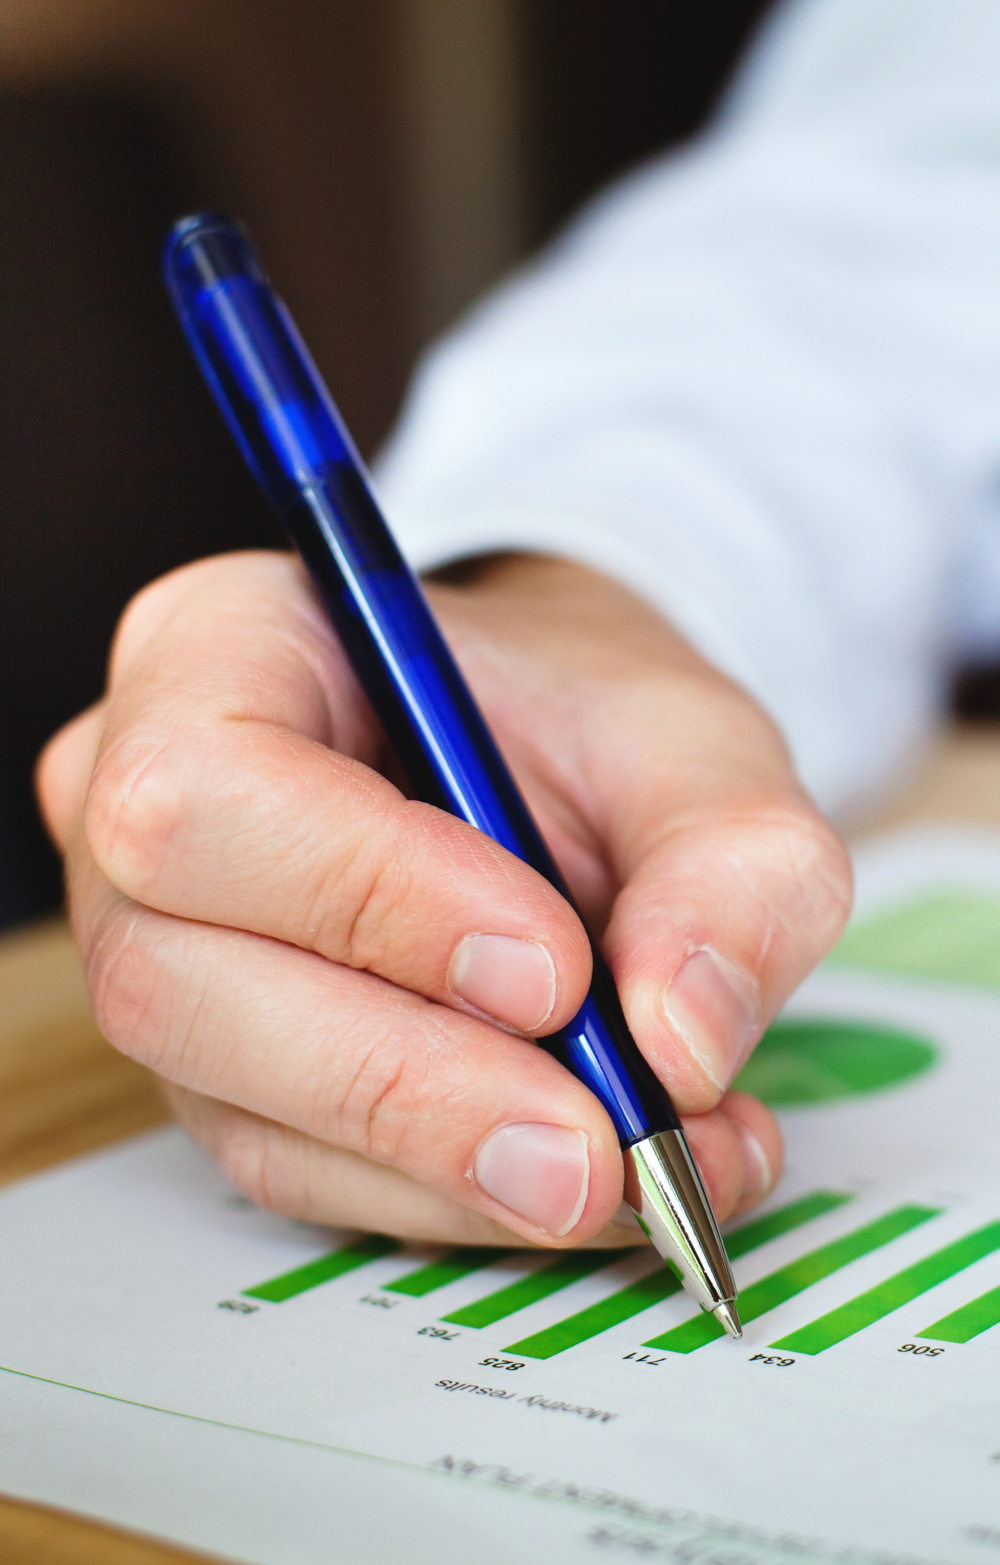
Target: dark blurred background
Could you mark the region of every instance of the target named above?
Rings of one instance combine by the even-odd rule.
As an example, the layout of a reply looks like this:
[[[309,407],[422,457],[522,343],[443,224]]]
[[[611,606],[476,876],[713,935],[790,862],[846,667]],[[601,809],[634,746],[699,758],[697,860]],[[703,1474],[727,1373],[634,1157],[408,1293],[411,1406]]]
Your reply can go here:
[[[695,133],[709,115],[767,0],[419,0],[313,0],[22,0],[0,17],[0,272],[2,279],[0,506],[4,566],[0,582],[0,926],[43,913],[61,902],[60,868],[38,821],[31,790],[32,763],[48,735],[100,693],[109,638],[121,609],[138,587],[169,568],[212,551],[279,544],[276,527],[242,468],[190,363],[159,286],[157,252],[174,216],[205,204],[236,210],[249,224],[364,450],[371,453],[391,424],[416,353],[504,269],[543,242],[592,191],[624,168]]]

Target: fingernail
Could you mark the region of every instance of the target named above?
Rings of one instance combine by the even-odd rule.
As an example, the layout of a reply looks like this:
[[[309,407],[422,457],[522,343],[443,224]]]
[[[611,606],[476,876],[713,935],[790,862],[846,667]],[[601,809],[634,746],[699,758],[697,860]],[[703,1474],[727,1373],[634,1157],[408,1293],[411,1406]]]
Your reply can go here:
[[[739,1133],[743,1151],[744,1167],[743,1201],[760,1201],[768,1194],[773,1186],[774,1180],[769,1160],[760,1142],[745,1125],[739,1124]]]
[[[666,1018],[686,1046],[693,1060],[720,1091],[724,1090],[758,1038],[756,996],[748,978],[714,951],[704,948],[690,954],[664,993],[663,1002]]]
[[[455,995],[480,1011],[518,1030],[531,1033],[539,1031],[552,1013],[556,994],[555,964],[545,947],[530,941],[499,935],[474,935],[463,940],[452,958],[450,984]]]
[[[578,1222],[586,1202],[589,1184],[588,1138],[583,1132],[547,1124],[519,1124],[506,1126],[494,1132],[480,1147],[474,1163],[475,1179],[482,1190],[515,1213],[557,1238],[568,1234]]]

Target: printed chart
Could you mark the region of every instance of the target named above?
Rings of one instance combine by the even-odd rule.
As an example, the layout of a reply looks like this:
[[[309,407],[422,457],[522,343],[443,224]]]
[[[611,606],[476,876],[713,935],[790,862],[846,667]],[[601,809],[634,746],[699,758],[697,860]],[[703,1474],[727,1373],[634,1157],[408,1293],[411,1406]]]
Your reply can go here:
[[[1000,839],[923,833],[882,845],[859,866],[859,913],[836,957],[805,985],[745,1072],[745,1084],[780,1109],[788,1145],[788,1173],[767,1204],[727,1233],[747,1333],[738,1345],[692,1303],[649,1249],[553,1253],[407,1246],[385,1235],[329,1234],[255,1210],[178,1131],[162,1132],[17,1187],[0,1200],[5,1267],[0,1277],[0,1393],[15,1440],[0,1443],[0,1486],[261,1564],[403,1557],[417,1561],[570,1561],[617,1555],[724,1565],[831,1561],[973,1565],[1000,1545],[1000,1018]]]

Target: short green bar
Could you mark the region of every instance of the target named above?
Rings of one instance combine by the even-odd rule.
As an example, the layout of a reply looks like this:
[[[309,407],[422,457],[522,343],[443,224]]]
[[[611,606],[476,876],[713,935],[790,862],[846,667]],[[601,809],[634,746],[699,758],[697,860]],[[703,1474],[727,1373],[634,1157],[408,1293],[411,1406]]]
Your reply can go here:
[[[792,1333],[771,1346],[812,1355],[826,1350],[889,1314],[986,1255],[1000,1249],[1000,1222],[994,1222],[943,1248],[802,1329]]]
[[[751,1321],[862,1256],[872,1252],[938,1214],[938,1210],[916,1206],[903,1206],[852,1233],[817,1249],[742,1290],[738,1305],[743,1323]],[[726,1334],[711,1314],[703,1312],[642,1346],[686,1354]]]
[[[563,1254],[557,1261],[534,1272],[469,1305],[442,1317],[445,1322],[473,1328],[482,1328],[507,1317],[569,1286],[573,1283],[617,1261],[625,1251],[582,1250]]]
[[[966,1343],[1000,1322],[1000,1287],[997,1287],[944,1317],[926,1329],[916,1334],[917,1338],[956,1343]]]
[[[680,1291],[681,1285],[673,1271],[664,1266],[602,1301],[583,1310],[554,1326],[512,1345],[504,1351],[535,1358],[548,1358],[602,1333]],[[851,1195],[832,1191],[818,1191],[745,1225],[726,1237],[729,1256],[735,1258],[849,1201]]]
[[[400,1248],[399,1241],[380,1235],[369,1235],[325,1256],[255,1287],[243,1290],[244,1296],[276,1303],[285,1301],[359,1267],[370,1261],[395,1252]]]
[[[437,1261],[427,1264],[395,1281],[385,1285],[385,1290],[415,1297],[422,1297],[470,1274],[484,1268],[510,1252],[502,1250],[470,1247],[453,1250]]]

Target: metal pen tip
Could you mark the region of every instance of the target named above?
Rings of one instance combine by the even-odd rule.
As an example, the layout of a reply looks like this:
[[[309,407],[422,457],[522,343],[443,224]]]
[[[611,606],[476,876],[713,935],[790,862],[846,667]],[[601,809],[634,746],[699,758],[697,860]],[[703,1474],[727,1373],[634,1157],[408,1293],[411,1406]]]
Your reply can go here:
[[[742,1327],[735,1300],[722,1301],[713,1309],[712,1313],[722,1326],[730,1337],[737,1340],[742,1338]]]

